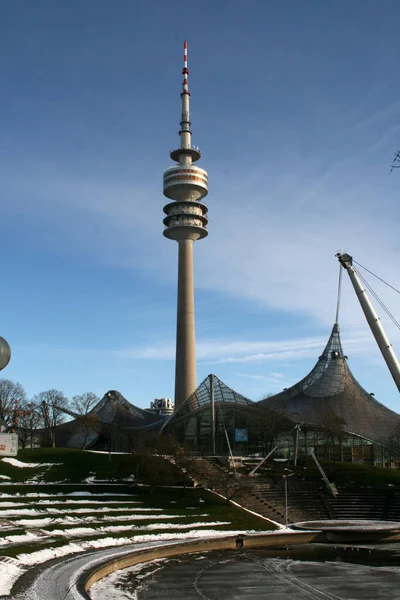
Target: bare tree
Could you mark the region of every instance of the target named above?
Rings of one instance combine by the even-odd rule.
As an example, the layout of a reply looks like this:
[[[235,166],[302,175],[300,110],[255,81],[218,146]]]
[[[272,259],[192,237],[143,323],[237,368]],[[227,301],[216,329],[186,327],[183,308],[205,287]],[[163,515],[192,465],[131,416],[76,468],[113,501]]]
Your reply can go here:
[[[31,401],[26,401],[20,406],[21,410],[18,420],[18,429],[17,427],[19,442],[22,448],[26,448],[29,444],[31,449],[33,448],[34,440],[37,430],[40,426],[42,418],[41,413],[41,407],[33,400]]]
[[[92,410],[100,400],[97,395],[91,392],[87,392],[80,395],[73,396],[71,404],[72,411],[78,414],[77,418],[81,425],[84,433],[84,442],[81,449],[84,450],[87,445],[90,432],[99,432],[101,425],[98,415]]]
[[[33,401],[40,405],[41,413],[41,420],[45,428],[46,432],[47,443],[53,447],[55,447],[55,431],[57,426],[64,422],[65,418],[65,413],[63,409],[68,409],[68,400],[61,391],[53,389],[38,393],[34,398]]]
[[[92,392],[86,392],[80,395],[76,395],[72,397],[71,406],[73,411],[80,415],[87,415],[94,407],[100,400],[97,395]]]
[[[236,473],[228,468],[218,467],[203,458],[191,458],[184,456],[176,457],[176,463],[194,482],[219,493],[224,496],[228,505],[234,497],[245,496],[253,491],[255,487],[254,481],[250,479],[247,475]]]
[[[7,379],[0,379],[0,419],[6,422],[7,428],[11,428],[13,425],[16,413],[20,405],[26,401],[26,394],[22,385]]]
[[[226,503],[229,503],[234,497],[245,496],[254,492],[255,484],[247,475],[240,474],[236,474],[233,472],[228,472],[218,478],[215,487],[222,491],[222,495],[226,497]]]

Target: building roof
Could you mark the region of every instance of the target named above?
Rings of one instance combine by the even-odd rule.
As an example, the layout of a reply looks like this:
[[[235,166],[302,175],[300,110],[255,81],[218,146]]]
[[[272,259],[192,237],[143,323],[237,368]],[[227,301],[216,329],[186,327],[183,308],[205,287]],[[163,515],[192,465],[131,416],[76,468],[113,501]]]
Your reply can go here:
[[[228,386],[215,375],[209,375],[203,381],[192,395],[183,403],[179,407],[163,426],[163,429],[177,424],[187,420],[200,412],[210,408],[212,395],[211,390],[211,378],[213,383],[214,401],[216,408],[234,408],[238,410],[243,410],[254,415],[263,415],[264,418],[272,416],[270,412],[267,408],[251,400],[240,394]]]
[[[261,404],[292,419],[295,423],[314,426],[330,427],[330,423],[336,426],[340,425],[340,430],[384,445],[400,428],[400,415],[389,409],[379,402],[358,383],[351,372],[341,344],[339,326],[335,324],[325,348],[311,372],[301,381],[277,394],[261,401]]]
[[[89,413],[98,417],[98,426],[89,431],[88,436],[88,447],[93,446],[101,438],[103,434],[108,435],[112,431],[120,431],[134,429],[160,428],[166,417],[155,412],[143,409],[132,404],[123,397],[121,393],[115,390],[109,390]],[[78,418],[57,427],[57,444],[69,447],[76,448],[82,447],[85,439],[84,423]]]
[[[132,404],[123,397],[121,393],[115,390],[109,390],[91,411],[96,414],[102,423],[117,425],[121,427],[139,427],[161,419],[157,413],[143,409]]]

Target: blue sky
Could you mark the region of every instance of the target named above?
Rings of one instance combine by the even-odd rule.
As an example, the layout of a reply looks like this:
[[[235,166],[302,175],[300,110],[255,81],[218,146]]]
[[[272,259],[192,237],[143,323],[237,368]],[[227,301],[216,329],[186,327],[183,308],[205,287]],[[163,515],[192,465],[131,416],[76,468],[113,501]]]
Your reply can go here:
[[[312,368],[329,335],[334,320],[338,269],[335,252],[343,250],[400,289],[399,171],[387,176],[394,151],[400,147],[400,86],[398,74],[400,47],[400,5],[397,0],[318,0],[165,2],[17,0],[0,4],[0,98],[1,282],[0,334],[11,344],[14,357],[1,376],[22,382],[29,395],[55,386],[69,396],[91,390],[101,396],[109,389],[116,389],[137,406],[148,406],[153,397],[173,397],[176,302],[177,245],[162,237],[162,172],[170,165],[169,150],[178,144],[183,39],[188,39],[193,140],[204,151],[200,165],[209,172],[209,237],[195,244],[196,320],[198,348],[198,383],[211,371],[241,393],[255,400],[295,383]],[[373,339],[346,276],[343,283],[341,318],[342,340],[353,374],[379,401],[400,412],[399,395]],[[369,279],[396,317],[400,317],[400,296]],[[396,351],[400,356],[400,332],[382,318]]]

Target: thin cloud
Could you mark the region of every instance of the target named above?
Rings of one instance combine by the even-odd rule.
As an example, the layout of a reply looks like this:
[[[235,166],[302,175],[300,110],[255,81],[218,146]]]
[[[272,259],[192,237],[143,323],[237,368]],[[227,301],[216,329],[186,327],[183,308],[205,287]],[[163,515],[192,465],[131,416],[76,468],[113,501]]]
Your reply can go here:
[[[323,336],[289,340],[239,341],[211,339],[206,341],[200,340],[197,345],[197,358],[199,363],[207,364],[240,363],[260,363],[270,361],[297,361],[307,358],[318,357],[327,343],[328,335]],[[121,358],[135,360],[175,360],[175,343],[163,343],[153,345],[114,350],[110,351]],[[349,338],[346,345],[355,354],[367,354],[373,346],[372,340],[363,335],[358,335],[357,337]],[[274,372],[269,375],[276,378],[284,378],[284,373]]]
[[[269,378],[268,377],[261,375],[256,375],[241,373],[236,373],[234,374],[238,377],[241,377],[257,381],[265,381]]]

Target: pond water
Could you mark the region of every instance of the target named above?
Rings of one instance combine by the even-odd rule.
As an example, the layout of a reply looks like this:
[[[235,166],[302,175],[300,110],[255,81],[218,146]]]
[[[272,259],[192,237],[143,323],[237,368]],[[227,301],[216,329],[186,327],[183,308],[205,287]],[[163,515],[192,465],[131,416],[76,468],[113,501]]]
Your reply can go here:
[[[169,559],[161,559],[116,572],[93,586],[90,592],[92,600],[108,599],[113,600],[127,599],[142,600],[180,599],[191,600],[260,600],[266,598],[270,600],[304,599],[339,600],[387,600],[400,599],[400,544],[394,543],[385,545],[337,546],[329,544],[317,544],[297,546],[291,548],[246,550],[238,552],[229,551],[195,554]]]

